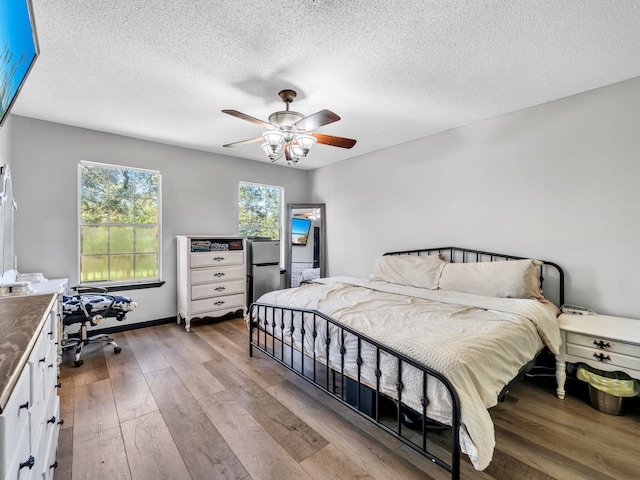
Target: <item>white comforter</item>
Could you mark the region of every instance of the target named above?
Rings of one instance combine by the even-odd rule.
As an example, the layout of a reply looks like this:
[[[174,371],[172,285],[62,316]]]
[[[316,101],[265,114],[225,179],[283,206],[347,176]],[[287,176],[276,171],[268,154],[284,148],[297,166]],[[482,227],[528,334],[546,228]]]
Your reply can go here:
[[[258,302],[317,310],[387,346],[445,375],[457,391],[461,406],[460,445],[478,471],[486,468],[491,461],[495,444],[494,427],[487,409],[495,405],[500,391],[545,344],[556,354],[561,342],[555,314],[552,308],[535,300],[493,298],[438,290],[429,290],[364,279],[340,278],[316,280],[317,284],[266,293]],[[448,394],[438,382],[429,380],[427,394],[429,401],[426,415],[440,422],[450,424],[451,406]],[[421,413],[422,374],[405,364],[402,376],[402,402]],[[397,399],[397,363],[384,354],[381,358],[381,392]],[[309,334],[305,335],[304,350],[308,355],[315,348],[318,361],[326,362],[325,329],[319,328],[315,341]],[[375,385],[375,349],[364,347],[361,353],[363,360],[361,373],[363,383]],[[345,337],[347,373],[355,377],[357,349],[354,337]],[[340,357],[338,341],[330,343],[330,365],[340,371]],[[295,328],[293,342],[296,349],[301,350],[300,329],[301,318],[297,315],[293,321]],[[291,322],[289,318],[284,329],[276,325],[276,336],[284,335],[286,343],[291,342]],[[304,326],[309,333],[313,330],[306,317]]]

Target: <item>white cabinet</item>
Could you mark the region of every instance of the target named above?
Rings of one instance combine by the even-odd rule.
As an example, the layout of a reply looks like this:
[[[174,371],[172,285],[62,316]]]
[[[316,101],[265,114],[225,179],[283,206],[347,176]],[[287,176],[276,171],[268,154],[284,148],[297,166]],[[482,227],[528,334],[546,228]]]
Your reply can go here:
[[[60,421],[60,404],[57,392],[59,302],[57,294],[4,298],[0,299],[0,356],[8,361],[0,366],[0,479],[8,480],[29,479],[53,479]]]
[[[184,320],[186,332],[190,330],[192,318],[217,317],[240,311],[246,312],[246,250],[244,237],[236,236],[203,236],[177,236],[177,273],[178,295],[177,320],[179,324]]]
[[[574,363],[582,362],[600,370],[611,371],[622,371],[634,378],[640,379],[640,320],[636,320],[603,315],[583,315],[561,314],[558,319],[562,340],[560,354],[556,356],[556,374],[558,386],[557,392],[558,398],[564,398],[565,394],[564,386],[566,381],[566,362]]]

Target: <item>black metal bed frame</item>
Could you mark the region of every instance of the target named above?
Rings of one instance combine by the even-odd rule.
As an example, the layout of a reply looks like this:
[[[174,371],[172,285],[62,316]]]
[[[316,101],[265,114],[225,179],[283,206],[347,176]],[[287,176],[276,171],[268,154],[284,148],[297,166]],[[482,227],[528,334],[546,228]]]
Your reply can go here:
[[[382,429],[449,472],[454,480],[460,479],[460,403],[456,390],[445,376],[386,346],[318,311],[254,302],[249,309],[250,328],[249,339],[249,353],[252,357],[254,347],[350,408],[374,423]],[[405,364],[417,369],[422,375],[422,409],[419,413],[420,441],[414,441],[403,434],[404,418],[402,371]],[[522,257],[454,247],[444,247],[391,252],[384,255],[420,255],[439,254],[448,262],[469,262],[472,255],[472,262],[526,259]],[[382,418],[380,410],[381,401],[389,398],[380,390],[380,363],[381,353],[392,356],[397,362],[397,379],[395,387],[396,417],[391,424],[388,418]],[[450,426],[429,420],[427,414],[427,386],[430,381],[439,381],[449,394],[452,409]],[[432,440],[428,440],[428,434],[433,431],[434,424],[438,432],[449,430],[450,456],[447,462],[428,449]],[[375,386],[362,381],[361,372],[363,343],[376,351]],[[357,339],[356,376],[345,374],[345,360],[346,348],[344,343],[346,334],[354,335]],[[544,281],[543,270],[550,268],[555,273],[558,295],[556,300],[560,306],[564,301],[564,274],[561,268],[554,263],[545,261],[540,267],[540,279]],[[330,349],[332,338],[329,332],[330,328],[338,330],[339,352],[339,369],[331,367]],[[319,362],[315,346],[315,340],[321,329],[326,333],[325,346],[326,361]],[[523,367],[516,377],[504,388],[499,397],[504,396],[515,382],[524,376],[534,363],[535,359]],[[349,398],[347,385],[348,381],[355,382],[356,396]],[[368,409],[362,397],[363,393],[371,395],[373,408]],[[294,337],[297,333],[301,342],[302,352],[294,348]],[[296,332],[293,319],[295,314],[300,316],[300,331]],[[285,337],[285,322],[290,322],[290,342]],[[314,345],[313,351],[305,350],[305,337]],[[311,331],[305,330],[305,320],[314,325]],[[276,334],[276,327],[280,328],[280,338]]]

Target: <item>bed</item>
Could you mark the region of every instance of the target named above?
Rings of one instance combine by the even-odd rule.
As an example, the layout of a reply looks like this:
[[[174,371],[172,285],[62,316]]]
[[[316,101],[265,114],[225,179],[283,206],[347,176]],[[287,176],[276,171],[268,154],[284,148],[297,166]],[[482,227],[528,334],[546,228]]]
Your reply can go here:
[[[488,411],[535,362],[536,358],[545,348],[556,354],[561,343],[556,317],[564,295],[564,273],[555,263],[454,247],[388,253],[378,259],[369,278],[340,277],[314,280],[310,285],[267,293],[251,306],[247,317],[250,333],[250,353],[258,349],[358,412],[459,478],[460,452],[466,453],[475,468],[482,471],[490,463],[495,443],[493,425]]]

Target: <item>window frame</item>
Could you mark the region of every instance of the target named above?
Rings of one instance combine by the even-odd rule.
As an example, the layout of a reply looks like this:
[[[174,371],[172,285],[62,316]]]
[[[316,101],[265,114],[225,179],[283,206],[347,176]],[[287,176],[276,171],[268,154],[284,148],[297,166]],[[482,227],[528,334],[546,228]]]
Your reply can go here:
[[[165,283],[162,278],[162,173],[158,170],[99,162],[87,161],[82,160],[78,164],[77,189],[77,224],[78,228],[77,235],[77,271],[78,285],[85,287],[97,287],[106,288],[110,291],[138,289],[162,286]],[[104,281],[82,282],[82,227],[86,225],[93,225],[82,223],[82,168],[86,166],[89,167],[95,167],[106,168],[136,172],[143,172],[156,174],[158,179],[157,188],[157,216],[158,244],[157,254],[158,276],[153,278],[121,280],[115,281],[110,280]],[[126,224],[134,227],[141,224],[131,223],[133,224]],[[116,224],[106,223],[97,225],[118,225]],[[109,252],[105,254],[110,258],[113,254]]]

